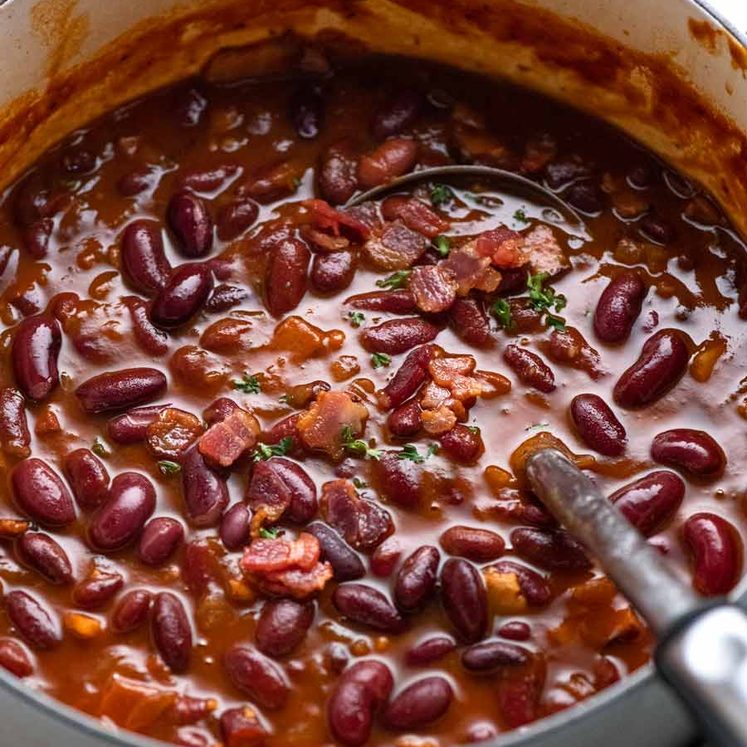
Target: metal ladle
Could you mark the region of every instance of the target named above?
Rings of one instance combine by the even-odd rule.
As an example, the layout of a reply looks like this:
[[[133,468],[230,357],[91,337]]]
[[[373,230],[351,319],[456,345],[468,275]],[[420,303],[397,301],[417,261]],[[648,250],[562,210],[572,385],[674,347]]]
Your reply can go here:
[[[722,600],[707,600],[698,596],[676,576],[661,554],[655,550],[605,497],[589,478],[557,449],[538,449],[526,461],[527,476],[534,492],[561,523],[586,546],[646,621],[658,640],[654,660],[658,671],[694,714],[712,744],[727,747],[747,747],[747,614],[738,606]]]

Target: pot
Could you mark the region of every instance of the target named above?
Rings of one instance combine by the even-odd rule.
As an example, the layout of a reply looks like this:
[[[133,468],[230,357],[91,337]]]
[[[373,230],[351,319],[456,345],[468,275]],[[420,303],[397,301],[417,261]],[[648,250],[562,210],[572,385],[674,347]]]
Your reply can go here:
[[[712,192],[740,231],[747,234],[747,43],[706,1],[668,0],[652,10],[650,0],[631,0],[590,3],[579,0],[496,0],[478,4],[471,0],[272,0],[212,0],[132,2],[83,0],[17,0],[0,6],[0,173],[5,187],[55,140],[127,100],[201,70],[214,79],[279,70],[307,36],[344,54],[364,48],[377,52],[422,57],[495,76],[501,76],[587,110],[625,130]],[[501,737],[494,743],[506,747],[559,747],[605,743],[606,747],[663,747],[687,744],[695,735],[693,725],[680,703],[647,666],[596,696],[566,711]],[[32,689],[0,670],[0,715],[4,734],[21,736],[26,747],[157,746],[156,742],[122,731],[114,731]]]

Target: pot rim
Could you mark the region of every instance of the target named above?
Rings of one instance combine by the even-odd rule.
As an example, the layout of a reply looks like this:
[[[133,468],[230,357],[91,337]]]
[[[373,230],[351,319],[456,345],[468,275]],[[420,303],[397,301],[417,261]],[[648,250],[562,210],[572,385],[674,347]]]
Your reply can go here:
[[[656,675],[653,662],[649,661],[634,672],[609,687],[587,699],[559,712],[508,732],[500,732],[494,739],[481,743],[488,747],[529,747],[533,739],[545,732],[557,729],[590,717],[613,701],[632,696],[637,690],[651,683]],[[57,700],[46,694],[26,685],[23,680],[0,667],[0,692],[13,694],[41,710],[47,715],[113,747],[164,747],[165,742],[118,727],[114,730],[107,727],[98,719]],[[747,48],[747,30],[742,31],[708,0],[685,0],[689,5],[702,11],[719,27],[729,33],[738,43]],[[730,601],[740,602],[747,600],[747,574],[729,596]]]

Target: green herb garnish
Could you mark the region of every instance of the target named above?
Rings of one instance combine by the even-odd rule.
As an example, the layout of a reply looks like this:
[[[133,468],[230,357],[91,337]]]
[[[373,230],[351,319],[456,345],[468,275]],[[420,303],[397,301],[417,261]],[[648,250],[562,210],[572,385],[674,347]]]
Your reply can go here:
[[[562,332],[566,330],[566,326],[565,321],[562,317],[557,316],[548,313],[545,318],[545,321],[547,325],[552,327],[556,330]]]
[[[368,487],[368,483],[361,479],[357,477],[353,477],[352,480],[353,484],[356,488],[356,489],[360,490],[364,489]]]
[[[376,281],[376,286],[380,288],[399,289],[405,287],[411,271],[407,270],[401,270],[395,272],[384,279]]]
[[[266,539],[277,539],[279,530],[275,527],[266,528],[262,526],[259,530],[259,537]]]
[[[293,448],[293,438],[289,436],[280,440],[279,444],[274,444],[270,445],[262,443],[258,443],[253,453],[252,457],[255,462],[267,460],[275,456],[284,456]]]
[[[257,394],[261,392],[261,384],[257,376],[244,374],[241,380],[234,380],[232,383],[235,390],[250,394]]]
[[[429,457],[437,453],[439,447],[434,442],[428,446],[425,457],[418,452],[416,445],[408,444],[404,445],[401,451],[397,454],[397,458],[403,460],[408,460],[418,464],[425,462]]]
[[[515,221],[528,224],[529,220],[524,209],[522,208],[515,211],[513,216]]]
[[[104,442],[97,437],[94,441],[91,447],[91,451],[97,456],[103,458],[107,457],[109,453]]]
[[[512,328],[514,323],[512,317],[511,306],[507,300],[500,298],[491,306],[491,312],[496,319],[501,327],[508,330]]]
[[[374,460],[379,460],[381,454],[380,450],[370,447],[368,443],[364,440],[355,438],[352,429],[351,425],[347,425],[342,428],[341,434],[342,444],[345,449],[355,455]]]
[[[467,429],[472,433],[476,435],[480,435],[480,428],[477,426],[467,426]]]
[[[391,357],[384,353],[373,353],[371,356],[371,362],[374,368],[377,369],[383,367],[389,366],[391,362]]]
[[[449,238],[443,235],[440,235],[435,238],[433,242],[433,246],[440,256],[445,258],[449,255],[450,249],[450,242]]]
[[[547,422],[540,422],[542,423],[537,423],[530,425],[525,428],[525,431],[539,430],[540,429],[549,428],[550,424]]]
[[[536,275],[530,275],[527,279],[527,287],[529,291],[530,306],[540,312],[546,313],[545,321],[547,325],[559,330],[565,330],[565,320],[561,317],[551,314],[550,309],[560,313],[567,305],[567,298],[562,294],[557,294],[552,287],[545,287],[544,283],[547,279],[548,275],[545,273],[540,273]]]
[[[453,192],[451,188],[444,184],[434,184],[430,190],[430,200],[432,204],[437,207],[444,205],[451,201],[453,197]]]
[[[357,328],[361,326],[365,320],[365,316],[362,312],[358,311],[352,311],[348,313],[348,319],[352,327]]]
[[[176,462],[167,460],[162,460],[157,462],[158,470],[165,476],[170,476],[180,473],[182,468],[180,464]]]

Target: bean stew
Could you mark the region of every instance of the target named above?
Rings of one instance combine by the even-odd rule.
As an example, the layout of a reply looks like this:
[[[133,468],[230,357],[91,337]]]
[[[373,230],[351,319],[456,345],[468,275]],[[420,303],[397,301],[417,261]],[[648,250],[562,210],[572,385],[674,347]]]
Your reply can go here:
[[[577,540],[561,528],[526,488],[522,461],[538,444],[560,447],[599,484],[623,513],[704,596],[728,593],[741,577],[744,531],[745,344],[747,285],[742,242],[706,194],[600,121],[504,84],[409,60],[365,59],[335,66],[310,49],[292,75],[219,84],[196,78],[132,103],[65,139],[4,194],[0,208],[0,446],[4,477],[0,516],[0,664],[29,685],[117,727],[188,747],[457,745],[477,743],[575,705],[648,662],[653,642],[643,623]],[[583,227],[568,225],[554,211],[474,180],[426,184],[348,209],[352,196],[415,169],[452,163],[484,163],[516,171],[555,190],[583,218]]]

